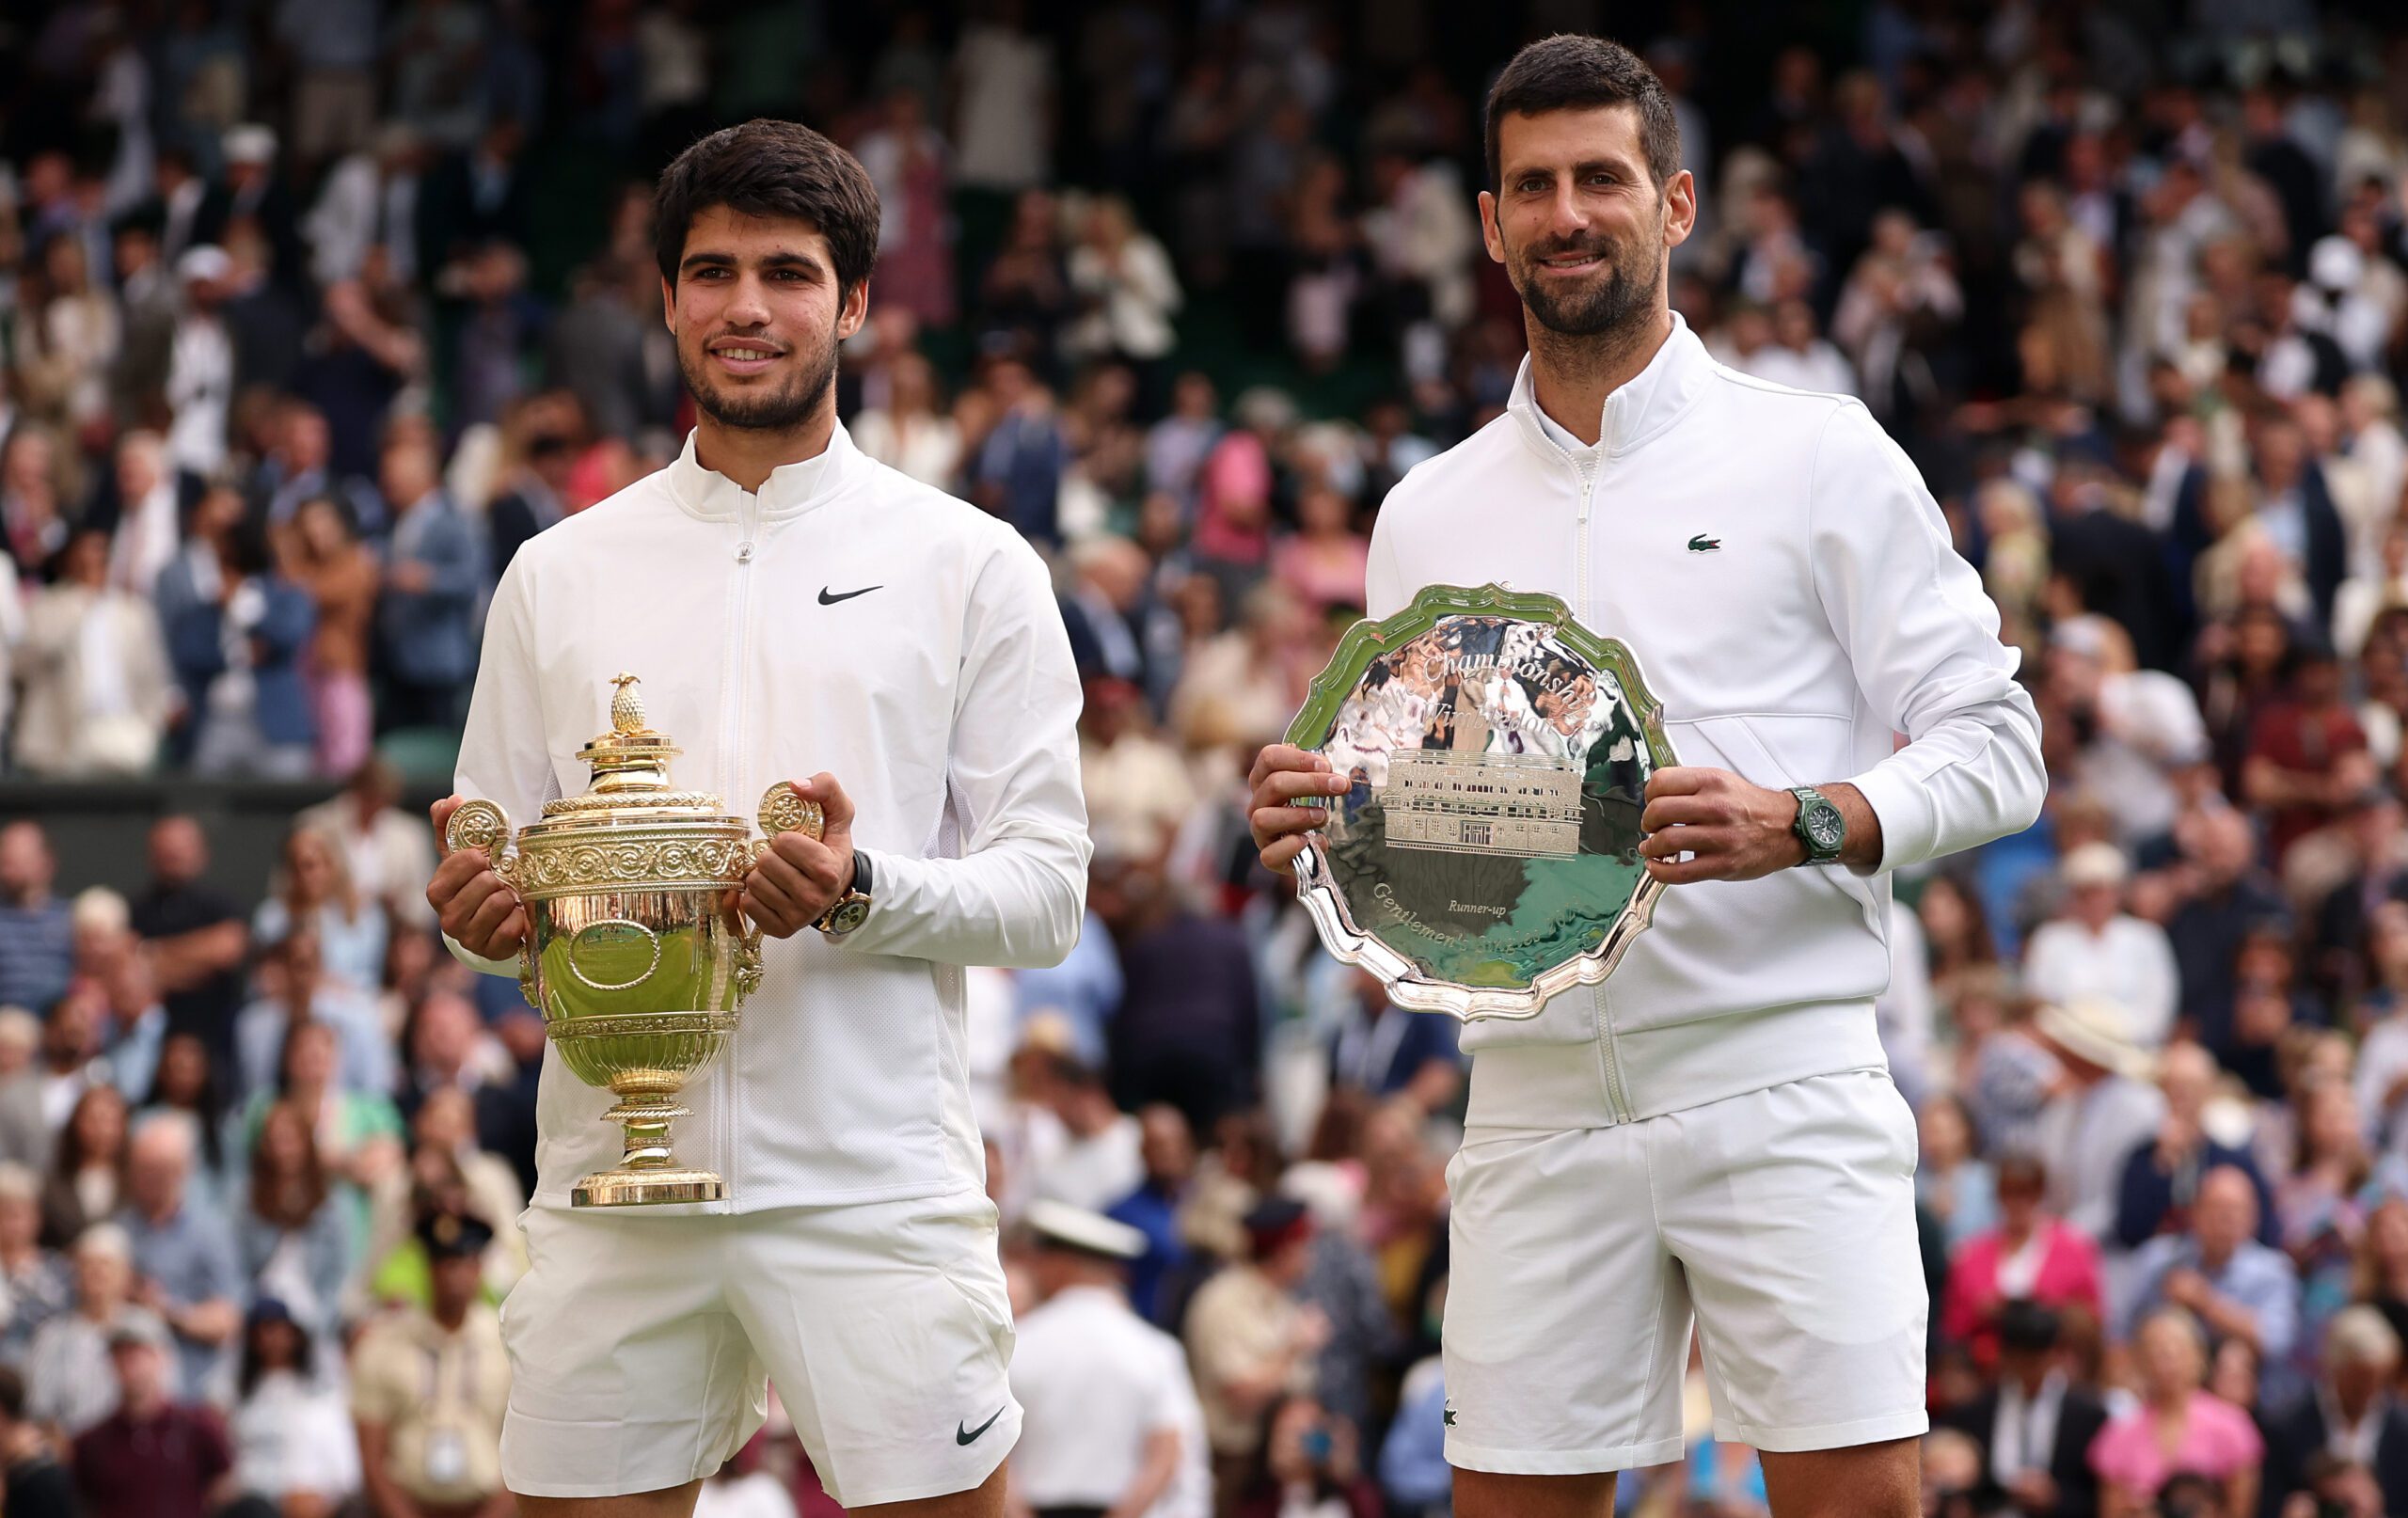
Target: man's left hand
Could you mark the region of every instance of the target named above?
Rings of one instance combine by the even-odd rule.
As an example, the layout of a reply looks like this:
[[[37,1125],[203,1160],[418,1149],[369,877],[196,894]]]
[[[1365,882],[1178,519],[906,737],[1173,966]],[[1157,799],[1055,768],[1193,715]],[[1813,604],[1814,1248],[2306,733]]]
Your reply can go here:
[[[768,937],[784,939],[814,925],[850,886],[854,868],[849,832],[855,808],[832,774],[823,772],[795,785],[800,796],[821,806],[824,817],[822,836],[816,840],[800,830],[780,833],[746,876],[738,902],[743,911]]]
[[[1647,783],[1640,827],[1646,835],[1640,848],[1650,877],[1666,883],[1754,879],[1804,862],[1806,846],[1793,830],[1799,803],[1789,792],[1753,785],[1731,771],[1699,767],[1671,767],[1656,770]],[[1685,852],[1694,856],[1685,861],[1675,858]]]

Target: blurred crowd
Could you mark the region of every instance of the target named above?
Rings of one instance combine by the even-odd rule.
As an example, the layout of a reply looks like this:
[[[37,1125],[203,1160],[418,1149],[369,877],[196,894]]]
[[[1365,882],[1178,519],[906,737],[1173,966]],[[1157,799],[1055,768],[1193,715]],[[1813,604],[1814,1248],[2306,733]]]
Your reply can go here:
[[[1479,103],[1489,74],[1529,35],[1609,24],[1579,3],[1474,8],[1419,0],[875,8],[530,0],[35,0],[0,17],[0,617],[7,767],[27,776],[262,775],[343,787],[297,818],[265,900],[217,893],[198,823],[160,822],[141,894],[64,890],[38,817],[0,830],[0,1459],[9,1517],[197,1518],[235,1503],[295,1517],[503,1518],[496,1443],[507,1375],[492,1308],[516,1274],[542,1028],[507,980],[473,977],[440,950],[420,893],[435,850],[391,767],[448,768],[493,581],[526,539],[664,463],[689,425],[644,226],[653,172],[702,129],[762,111],[809,119],[858,152],[884,202],[870,324],[846,352],[838,405],[864,451],[1006,517],[1050,557],[1087,696],[1081,738],[1096,852],[1086,933],[1060,970],[970,977],[974,1065],[1031,1364],[1129,1382],[1184,1452],[1157,1518],[1444,1514],[1446,1179],[1464,1085],[1450,1022],[1389,1009],[1373,982],[1334,962],[1246,841],[1242,778],[1359,609],[1370,523],[1400,475],[1498,414],[1520,360],[1519,306],[1480,246]],[[1771,381],[1860,395],[1913,456],[1989,591],[2043,713],[2053,795],[2036,828],[1896,885],[1883,1040],[1922,1120],[1925,1255],[1932,1292],[1930,1512],[2339,1518],[2408,1510],[2408,530],[2398,382],[2408,370],[2408,36],[2370,6],[1885,1],[1757,26],[1688,0],[1634,37],[1673,94],[1703,214],[1673,260],[1672,301],[1724,362]],[[1034,1393],[1014,1499],[1033,1510],[1108,1510],[1140,1457]],[[1714,1444],[1696,1376],[1687,1460],[1620,1483],[1625,1511],[1736,1518],[1765,1506],[1751,1454]],[[827,1510],[784,1423],[705,1490],[705,1517]],[[1069,1252],[1020,1225],[1066,1209],[1126,1225]]]

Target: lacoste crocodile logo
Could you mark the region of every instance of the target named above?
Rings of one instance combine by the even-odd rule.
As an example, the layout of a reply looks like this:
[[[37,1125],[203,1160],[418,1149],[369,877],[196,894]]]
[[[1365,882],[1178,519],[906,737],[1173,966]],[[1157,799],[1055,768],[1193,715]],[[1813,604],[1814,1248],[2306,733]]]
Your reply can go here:
[[[1719,551],[1721,546],[1720,539],[1703,533],[1691,536],[1687,545],[1689,551],[1698,553]]]

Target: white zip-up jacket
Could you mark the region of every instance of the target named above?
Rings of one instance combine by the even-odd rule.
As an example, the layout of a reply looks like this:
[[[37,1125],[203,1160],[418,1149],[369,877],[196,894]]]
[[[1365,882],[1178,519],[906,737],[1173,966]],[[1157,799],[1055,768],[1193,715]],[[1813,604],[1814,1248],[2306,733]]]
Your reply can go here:
[[[1425,584],[1501,584],[1561,596],[1586,627],[1629,643],[1663,709],[1680,764],[1724,768],[1769,788],[1847,781],[1860,788],[1882,824],[1882,872],[1972,846],[2030,825],[2046,789],[2036,714],[1974,570],[1953,550],[1941,515],[1911,464],[1858,401],[1761,382],[1719,364],[1675,312],[1671,334],[1641,373],[1608,396],[1597,446],[1585,450],[1538,411],[1526,361],[1506,413],[1454,448],[1416,466],[1386,497],[1373,535],[1366,593],[1370,616],[1394,614]],[[1818,1074],[1884,1066],[1872,1004],[1888,981],[1886,874],[1809,865],[1749,881],[1671,886],[1608,981],[1555,996],[1529,1021],[1474,1021],[1463,1040],[1473,1055],[1469,1122],[1482,1126],[1570,1129],[1646,1117]]]
[[[756,496],[697,463],[691,437],[672,466],[529,540],[499,583],[458,764],[456,791],[495,800],[523,828],[547,798],[584,792],[591,776],[575,752],[608,727],[611,674],[637,673],[651,722],[683,749],[670,774],[678,788],[714,791],[734,814],[749,818],[771,783],[831,771],[855,803],[854,843],[873,859],[873,909],[840,945],[809,931],[764,943],[764,976],[725,1052],[682,1099],[693,1112],[672,1130],[678,1159],[722,1174],[727,1200],[684,1210],[733,1211],[946,1194],[983,1184],[983,1151],[966,1079],[961,965],[1051,966],[1067,955],[1080,930],[1090,846],[1075,753],[1080,687],[1044,563],[1006,524],[859,453],[839,425],[822,455],[774,470]],[[614,1099],[577,1080],[547,1049],[539,1092],[538,1206],[564,1207],[577,1178],[618,1161],[622,1133],[600,1116]],[[516,975],[516,960],[483,961],[452,943],[454,955],[486,972]]]

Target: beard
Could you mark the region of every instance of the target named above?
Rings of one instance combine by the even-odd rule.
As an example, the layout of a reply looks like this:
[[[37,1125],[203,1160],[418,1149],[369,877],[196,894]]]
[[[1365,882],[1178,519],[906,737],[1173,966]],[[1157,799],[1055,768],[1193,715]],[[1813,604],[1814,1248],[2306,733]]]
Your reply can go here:
[[[824,346],[816,353],[803,353],[791,379],[774,389],[729,392],[710,371],[707,351],[690,354],[682,342],[676,348],[681,375],[699,410],[720,425],[734,429],[785,433],[801,427],[831,391],[838,368],[837,345],[832,328]]]
[[[1568,338],[1596,337],[1625,330],[1643,321],[1656,305],[1662,279],[1661,266],[1635,238],[1625,244],[1603,236],[1526,250],[1514,258],[1509,272],[1527,310],[1548,331]],[[1576,289],[1552,288],[1539,266],[1546,258],[1574,253],[1594,253],[1606,261],[1602,272]]]

